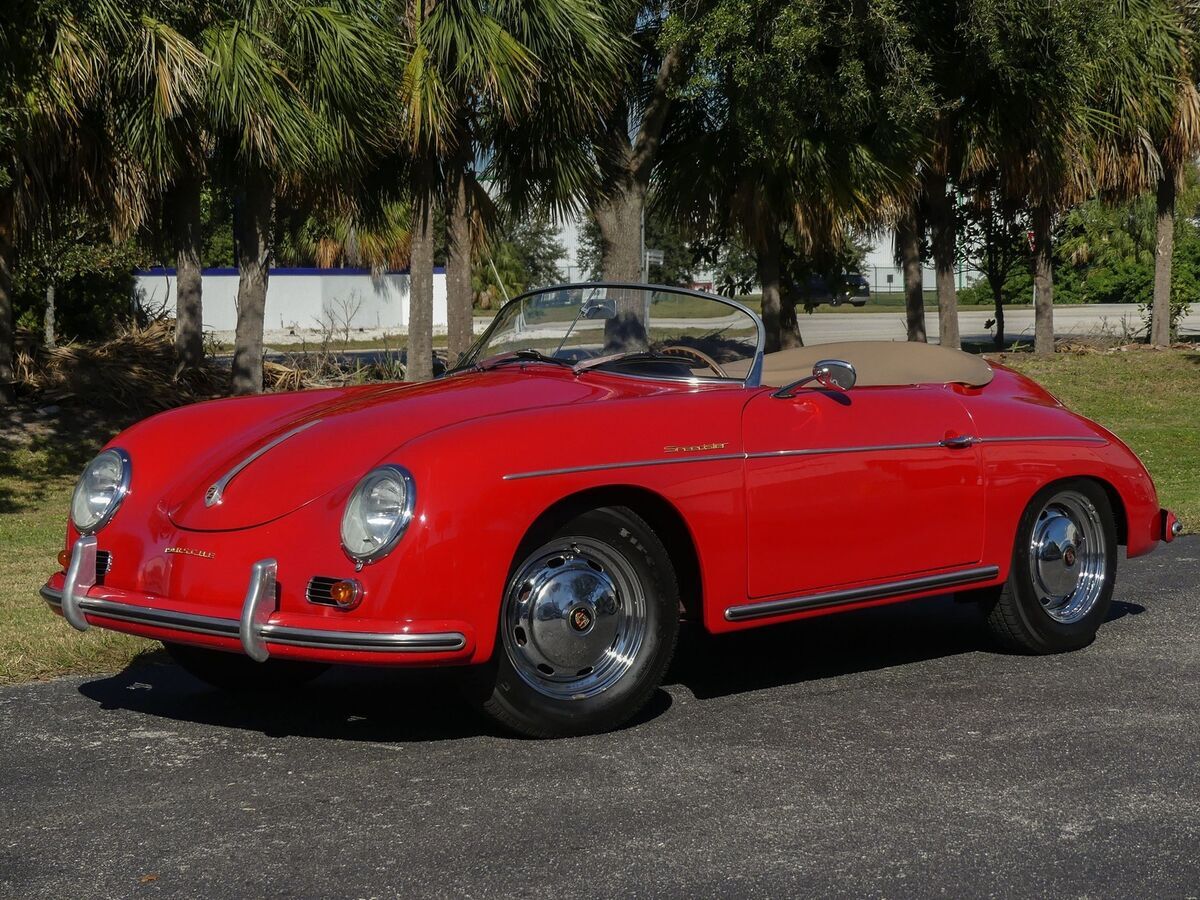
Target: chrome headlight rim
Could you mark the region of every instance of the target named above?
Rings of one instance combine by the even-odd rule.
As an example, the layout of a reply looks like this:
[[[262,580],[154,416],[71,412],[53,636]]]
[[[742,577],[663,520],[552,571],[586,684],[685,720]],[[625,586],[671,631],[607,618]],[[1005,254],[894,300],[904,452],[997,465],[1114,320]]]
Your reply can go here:
[[[371,469],[358,481],[348,497],[343,513],[339,537],[343,552],[360,568],[383,559],[395,549],[415,515],[416,494],[415,481],[411,473],[405,467],[395,464],[385,464]],[[354,508],[356,499],[371,482],[381,476],[395,478],[404,488],[404,501],[399,515],[393,524],[386,540],[368,552],[355,552],[348,547],[346,541],[346,523]]]
[[[130,493],[132,477],[132,464],[130,454],[122,448],[115,447],[103,450],[89,461],[77,482],[72,494],[70,516],[72,524],[81,535],[93,535],[105,527],[113,518],[121,506],[126,496]],[[103,456],[116,456],[120,465],[120,477],[117,482],[115,493],[104,512],[95,522],[84,525],[78,522],[75,517],[75,502],[89,472],[97,461]]]

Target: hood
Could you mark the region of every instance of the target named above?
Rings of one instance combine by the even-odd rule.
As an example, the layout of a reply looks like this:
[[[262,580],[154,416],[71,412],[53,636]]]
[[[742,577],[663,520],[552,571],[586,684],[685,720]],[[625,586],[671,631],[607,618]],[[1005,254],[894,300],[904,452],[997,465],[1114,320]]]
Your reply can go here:
[[[264,417],[262,421],[223,436],[218,442],[182,461],[184,473],[164,496],[166,511],[176,527],[203,531],[223,531],[253,527],[286,515],[344,483],[354,482],[405,442],[439,429],[471,419],[520,410],[596,400],[612,394],[612,390],[571,377],[569,373],[539,373],[507,370],[460,375],[420,385],[390,385],[343,393],[296,413]],[[220,484],[220,501],[208,505],[205,494]]]

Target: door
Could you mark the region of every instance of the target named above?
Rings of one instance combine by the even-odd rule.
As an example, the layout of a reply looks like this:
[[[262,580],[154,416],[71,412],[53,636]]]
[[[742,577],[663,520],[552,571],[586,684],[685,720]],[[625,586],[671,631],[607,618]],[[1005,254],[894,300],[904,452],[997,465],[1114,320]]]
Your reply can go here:
[[[940,386],[861,387],[844,392],[802,388],[790,399],[775,398],[765,391],[749,402],[743,414],[748,524],[748,585],[749,597],[796,596],[835,587],[891,580],[979,563],[984,534],[984,487],[978,448],[967,439],[974,436],[971,418],[951,391]]]

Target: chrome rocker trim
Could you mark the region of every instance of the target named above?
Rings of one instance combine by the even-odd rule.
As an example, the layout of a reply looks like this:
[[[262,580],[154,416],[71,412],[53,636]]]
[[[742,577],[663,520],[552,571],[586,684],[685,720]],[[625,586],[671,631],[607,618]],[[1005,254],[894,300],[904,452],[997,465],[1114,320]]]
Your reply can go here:
[[[348,632],[302,628],[271,623],[267,620],[275,605],[275,560],[263,560],[254,564],[241,619],[214,617],[122,603],[118,601],[80,596],[81,589],[87,590],[77,577],[72,585],[71,571],[94,572],[84,565],[90,549],[78,546],[88,538],[81,538],[73,552],[71,565],[63,592],[43,585],[40,594],[52,608],[60,609],[74,627],[82,631],[92,627],[84,613],[115,620],[185,632],[239,640],[248,656],[261,662],[269,657],[268,643],[328,650],[398,653],[453,652],[466,647],[466,636],[458,632],[414,634],[377,632]],[[94,561],[95,542],[92,538],[90,552]],[[74,618],[66,616],[70,609]]]
[[[997,565],[926,576],[881,584],[791,598],[740,605],[727,608],[724,614],[726,621],[743,621],[787,614],[813,609],[829,607],[923,591],[972,584],[994,579],[999,573]]]

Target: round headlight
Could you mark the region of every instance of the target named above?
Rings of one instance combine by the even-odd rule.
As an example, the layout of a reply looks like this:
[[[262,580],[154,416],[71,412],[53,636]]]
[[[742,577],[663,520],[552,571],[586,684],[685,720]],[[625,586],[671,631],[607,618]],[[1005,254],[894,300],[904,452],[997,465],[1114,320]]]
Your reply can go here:
[[[361,563],[375,561],[390,552],[404,532],[412,518],[415,501],[415,487],[411,474],[399,466],[388,465],[372,470],[356,486],[347,503],[341,525],[341,537],[343,548],[350,557]]]
[[[73,494],[71,508],[71,519],[77,530],[84,534],[92,534],[108,523],[129,491],[131,476],[131,463],[127,453],[119,449],[109,449],[102,452],[90,462],[78,481]]]

